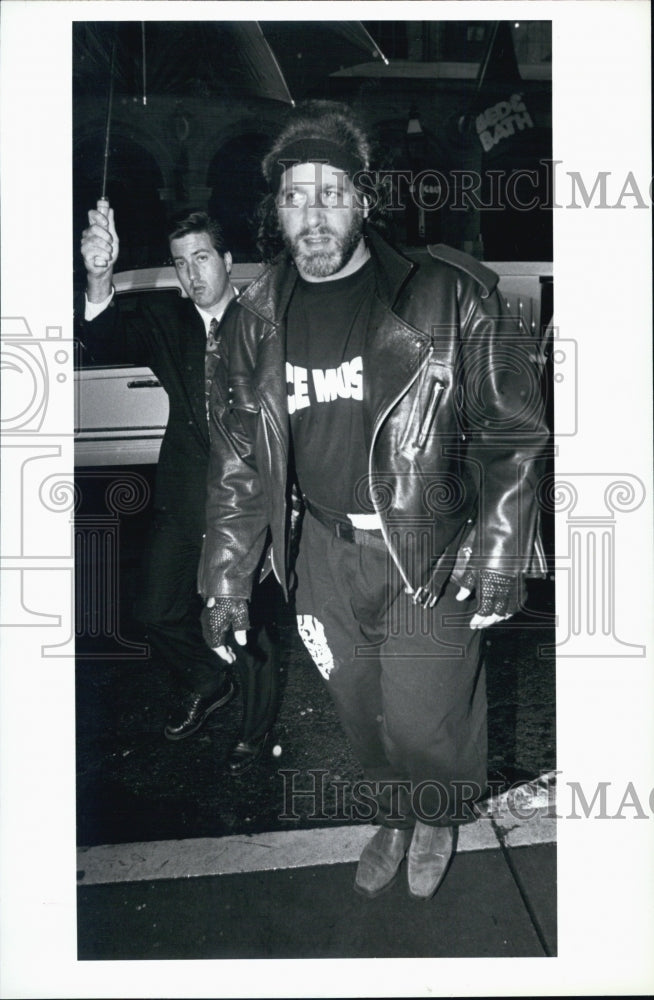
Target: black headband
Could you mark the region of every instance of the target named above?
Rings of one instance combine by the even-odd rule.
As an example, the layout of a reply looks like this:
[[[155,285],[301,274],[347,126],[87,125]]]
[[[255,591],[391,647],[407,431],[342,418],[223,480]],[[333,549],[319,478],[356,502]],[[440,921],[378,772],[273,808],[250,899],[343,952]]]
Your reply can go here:
[[[353,153],[338,143],[318,137],[306,137],[291,142],[283,147],[278,153],[271,170],[270,185],[273,194],[277,194],[281,178],[285,171],[294,165],[311,162],[326,163],[349,174],[351,177],[359,171],[365,169],[366,165],[357,154]]]

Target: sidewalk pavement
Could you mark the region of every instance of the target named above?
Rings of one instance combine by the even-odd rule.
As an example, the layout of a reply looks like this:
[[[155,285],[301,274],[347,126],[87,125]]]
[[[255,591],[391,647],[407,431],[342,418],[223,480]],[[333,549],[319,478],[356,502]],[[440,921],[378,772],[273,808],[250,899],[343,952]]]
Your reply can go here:
[[[554,775],[548,774],[488,801],[476,823],[461,827],[458,850],[445,880],[431,901],[415,901],[409,896],[403,872],[388,891],[370,902],[352,890],[357,858],[374,828],[360,825],[185,840],[98,846],[78,850],[78,956],[79,960],[140,959],[446,957],[546,957],[556,955],[556,833]]]

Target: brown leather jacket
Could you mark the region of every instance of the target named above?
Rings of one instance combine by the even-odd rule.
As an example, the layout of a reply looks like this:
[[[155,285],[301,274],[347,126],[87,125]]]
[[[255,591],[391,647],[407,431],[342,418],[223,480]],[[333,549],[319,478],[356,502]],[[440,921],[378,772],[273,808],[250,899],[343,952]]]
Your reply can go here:
[[[537,513],[535,492],[548,432],[544,417],[536,341],[510,317],[496,290],[498,276],[472,258],[445,247],[431,248],[432,259],[417,265],[395,251],[372,229],[366,234],[375,269],[376,290],[363,357],[365,429],[369,444],[369,492],[383,525],[384,539],[403,583],[423,602],[438,594],[456,566],[457,554],[474,533],[470,565],[513,575],[524,572],[531,556]],[[211,396],[211,453],[208,481],[206,533],[197,586],[203,596],[249,597],[268,537],[272,540],[272,566],[283,588],[287,583],[291,509],[288,477],[289,433],[284,348],[284,318],[297,275],[293,264],[284,256],[267,268],[245,291],[223,325],[222,357]]]

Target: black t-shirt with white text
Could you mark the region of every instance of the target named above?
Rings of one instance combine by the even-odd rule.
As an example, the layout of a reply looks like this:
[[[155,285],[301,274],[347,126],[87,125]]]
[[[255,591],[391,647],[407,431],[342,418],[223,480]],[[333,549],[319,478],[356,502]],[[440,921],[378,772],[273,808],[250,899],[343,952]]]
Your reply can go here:
[[[344,278],[318,282],[308,282],[299,277],[287,314],[286,369],[288,403],[297,477],[301,491],[313,502],[341,515],[370,510],[365,491],[368,469],[367,449],[364,432],[362,408],[364,375],[362,361],[367,325],[374,289],[373,263],[369,261],[358,270]]]

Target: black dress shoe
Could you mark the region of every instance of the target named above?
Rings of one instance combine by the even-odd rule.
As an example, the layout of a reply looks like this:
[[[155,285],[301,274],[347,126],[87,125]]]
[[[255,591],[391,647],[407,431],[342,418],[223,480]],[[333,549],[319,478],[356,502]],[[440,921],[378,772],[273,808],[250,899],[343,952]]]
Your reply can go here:
[[[232,750],[227,759],[227,765],[231,774],[237,776],[243,774],[249,769],[259,760],[262,755],[269,738],[269,732],[256,740],[238,742]]]
[[[217,693],[207,696],[194,692],[187,694],[172,715],[164,730],[165,737],[170,740],[180,740],[194,733],[198,730],[213,711],[226,705],[233,697],[236,690],[232,679],[227,679],[224,686]]]

